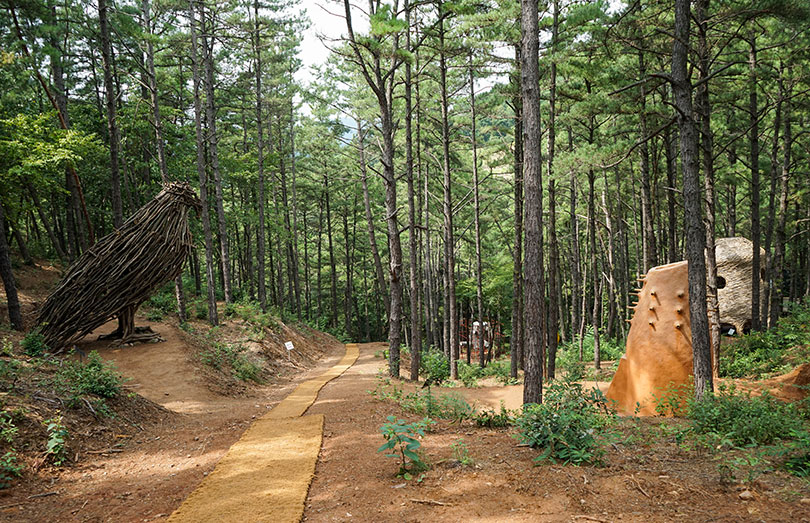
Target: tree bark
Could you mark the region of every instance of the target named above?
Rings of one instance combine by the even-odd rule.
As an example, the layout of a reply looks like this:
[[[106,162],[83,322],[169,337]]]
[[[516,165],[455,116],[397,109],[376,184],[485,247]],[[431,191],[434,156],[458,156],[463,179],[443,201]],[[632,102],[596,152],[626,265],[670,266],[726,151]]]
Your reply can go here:
[[[201,219],[204,233],[206,265],[206,278],[208,298],[208,319],[210,324],[216,326],[218,322],[216,295],[216,285],[214,272],[213,247],[213,241],[208,200],[207,178],[205,156],[205,140],[202,128],[202,115],[203,109],[200,97],[201,81],[201,68],[199,62],[199,53],[197,35],[197,16],[195,6],[195,2],[200,0],[190,0],[189,8],[191,41],[191,57],[193,69],[194,113],[195,117],[196,163],[200,188],[200,199],[202,203]]]
[[[214,17],[210,17],[211,26],[202,32],[202,46],[204,50],[204,84],[206,99],[205,107],[206,113],[207,141],[208,150],[215,191],[215,206],[216,210],[220,243],[220,258],[225,302],[231,304],[233,300],[228,235],[223,201],[222,180],[218,155],[218,139],[216,126],[215,77],[213,51],[213,35],[210,45],[208,34],[214,35]],[[205,20],[204,8],[201,8],[202,19]]]
[[[406,151],[406,168],[408,199],[409,233],[409,268],[411,356],[410,373],[410,380],[418,380],[421,355],[421,345],[422,339],[419,300],[419,286],[417,280],[418,264],[417,260],[418,240],[414,183],[412,124],[413,109],[412,98],[412,74],[410,62],[405,62],[405,129]],[[411,46],[410,26],[411,22],[409,0],[405,0],[406,32],[406,47],[410,52]]]
[[[110,148],[111,196],[114,224],[117,229],[123,225],[123,209],[121,193],[121,183],[119,157],[120,139],[120,133],[117,121],[115,98],[115,86],[113,81],[111,52],[110,31],[107,16],[107,0],[98,0],[99,21],[102,52],[106,111]]]
[[[0,202],[0,277],[2,278],[7,299],[9,320],[13,329],[20,331],[24,329],[19,300],[10,257],[10,251],[5,233],[5,214],[3,204]]]
[[[705,220],[706,234],[706,252],[708,312],[712,362],[712,374],[714,379],[719,378],[720,336],[720,313],[718,296],[717,267],[715,249],[715,200],[713,150],[713,136],[711,128],[711,109],[709,95],[709,64],[710,60],[707,35],[708,25],[707,21],[709,0],[699,0],[696,4],[696,19],[698,34],[699,79],[701,83],[696,94],[696,107],[701,120],[700,141],[703,160],[706,216]]]
[[[680,146],[683,177],[684,210],[686,217],[686,249],[689,268],[688,274],[689,299],[693,356],[693,368],[696,398],[702,399],[706,393],[713,390],[708,319],[706,305],[705,229],[702,220],[702,196],[700,188],[697,161],[697,132],[693,114],[692,92],[693,88],[687,70],[687,63],[690,34],[690,0],[675,0],[675,35],[672,57],[672,84],[680,134]]]
[[[751,193],[751,231],[753,248],[752,269],[752,288],[751,331],[760,331],[761,323],[760,307],[761,303],[760,275],[761,263],[760,247],[761,241],[760,208],[759,139],[757,88],[757,56],[756,37],[752,36],[749,42],[749,103],[750,131],[749,135],[750,155],[749,161],[751,173],[750,189]]]
[[[514,230],[513,277],[512,333],[510,341],[510,376],[515,379],[518,375],[518,369],[523,368],[523,283],[522,257],[523,235],[523,200],[524,196],[523,185],[523,112],[521,86],[520,82],[522,62],[520,45],[515,45],[515,71],[512,78],[514,92],[513,105],[515,116],[514,147]]]
[[[523,404],[542,403],[543,362],[542,358],[543,284],[542,207],[542,183],[540,149],[541,145],[540,126],[539,77],[538,63],[539,47],[538,8],[536,0],[521,0],[521,90],[523,106],[523,163],[526,194],[525,198],[526,208],[525,263],[524,279],[525,283],[525,370]]]
[[[258,207],[258,236],[257,249],[258,295],[260,306],[263,312],[267,312],[267,303],[265,273],[265,259],[266,255],[264,238],[265,234],[265,203],[266,199],[265,192],[264,157],[264,134],[263,113],[261,44],[259,24],[259,0],[254,0],[254,12],[255,22],[254,43],[255,65],[256,103],[257,137]]]

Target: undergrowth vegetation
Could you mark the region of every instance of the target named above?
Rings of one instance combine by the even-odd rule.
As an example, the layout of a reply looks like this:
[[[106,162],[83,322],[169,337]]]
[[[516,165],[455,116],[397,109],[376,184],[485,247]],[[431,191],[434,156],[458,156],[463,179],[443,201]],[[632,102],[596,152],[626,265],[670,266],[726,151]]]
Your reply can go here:
[[[736,378],[752,378],[757,379],[785,373],[798,364],[810,362],[810,300],[803,303],[792,304],[787,314],[780,318],[778,325],[771,329],[725,340],[720,360],[720,376]]]
[[[399,405],[405,412],[428,417],[456,421],[460,421],[472,418],[476,411],[475,407],[467,402],[462,395],[456,392],[446,392],[434,394],[430,386],[411,392],[407,392],[401,387],[393,383],[389,377],[378,376],[377,388],[368,392],[379,400],[393,402]]]
[[[526,405],[514,422],[518,430],[517,438],[523,443],[542,450],[536,461],[540,462],[548,460],[574,464],[599,463],[603,452],[602,443],[608,431],[606,431],[614,418],[606,399],[599,389],[586,389],[569,377],[553,381],[545,390],[543,403]]]
[[[207,347],[199,355],[200,359],[204,364],[222,372],[230,372],[232,376],[243,381],[252,381],[256,383],[262,383],[262,367],[247,355],[247,350],[243,345],[238,343],[234,344],[210,340]]]
[[[562,373],[575,379],[587,378],[585,362],[593,362],[595,340],[592,326],[588,326],[582,340],[582,350],[583,358],[580,360],[580,336],[575,336],[570,340],[563,343],[558,347],[555,365]],[[625,352],[625,342],[621,340],[600,336],[600,357],[602,361],[618,361]]]

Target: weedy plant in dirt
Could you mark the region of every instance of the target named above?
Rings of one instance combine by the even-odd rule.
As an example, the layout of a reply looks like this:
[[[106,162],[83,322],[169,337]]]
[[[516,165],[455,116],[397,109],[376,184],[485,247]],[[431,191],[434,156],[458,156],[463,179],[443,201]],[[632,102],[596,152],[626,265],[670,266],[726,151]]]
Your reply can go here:
[[[500,401],[500,410],[498,413],[493,409],[483,409],[475,414],[473,418],[477,426],[491,428],[502,428],[510,426],[514,423],[515,417],[514,412],[507,409],[503,401]]]
[[[59,466],[63,464],[68,458],[66,445],[69,434],[68,430],[63,424],[62,415],[44,421],[48,437],[45,454],[51,460],[54,465]]]
[[[455,421],[461,421],[472,418],[476,411],[475,407],[467,402],[464,397],[456,392],[434,394],[430,386],[411,392],[406,392],[399,386],[395,384],[387,376],[379,375],[376,389],[367,391],[381,401],[390,401],[398,404],[404,411],[419,415]]]
[[[460,465],[466,467],[474,464],[474,460],[470,456],[468,447],[463,438],[460,438],[453,443],[451,445],[454,460]]]
[[[582,386],[569,378],[553,381],[544,392],[544,403],[525,405],[523,411],[516,419],[515,424],[519,432],[516,437],[523,443],[542,450],[535,462],[552,461],[574,464],[594,463],[598,464],[604,451],[601,447],[601,438],[605,437],[606,428],[610,425],[614,416],[603,394],[597,389],[584,390]]]
[[[450,377],[450,369],[449,362],[443,353],[438,348],[431,347],[421,353],[420,367],[420,371],[426,382],[438,385]]]
[[[398,419],[394,416],[387,416],[387,422],[380,427],[380,431],[386,442],[376,451],[386,452],[385,457],[398,458],[400,463],[397,476],[409,480],[413,479],[414,475],[428,470],[429,466],[417,452],[422,447],[419,439],[424,437],[427,426],[435,422],[427,419],[409,424],[406,420]]]

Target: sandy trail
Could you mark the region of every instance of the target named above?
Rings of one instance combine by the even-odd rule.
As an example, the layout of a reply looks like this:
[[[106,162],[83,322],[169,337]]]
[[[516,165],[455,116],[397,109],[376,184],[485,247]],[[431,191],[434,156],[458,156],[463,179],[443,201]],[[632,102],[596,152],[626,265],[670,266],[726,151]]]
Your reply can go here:
[[[359,352],[356,343],[346,346],[346,354],[340,362],[320,376],[302,383],[270,412],[253,424],[219,462],[214,470],[168,519],[173,522],[215,522],[223,520],[261,522],[300,522],[322,441],[324,418],[322,414],[301,417],[315,401],[321,388],[329,381],[341,375],[356,361]]]

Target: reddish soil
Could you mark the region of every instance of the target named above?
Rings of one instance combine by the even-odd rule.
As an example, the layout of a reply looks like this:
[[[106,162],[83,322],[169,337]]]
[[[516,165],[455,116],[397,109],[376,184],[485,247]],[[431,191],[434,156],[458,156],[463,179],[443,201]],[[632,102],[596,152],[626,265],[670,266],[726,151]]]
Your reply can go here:
[[[269,385],[251,387],[241,391],[239,397],[227,396],[212,392],[205,374],[192,357],[193,349],[184,340],[186,335],[168,324],[151,324],[165,338],[165,342],[118,348],[110,342],[90,342],[81,347],[83,351],[96,350],[106,359],[114,361],[119,371],[130,380],[125,387],[166,408],[148,408],[130,415],[134,423],[118,423],[119,434],[109,434],[110,428],[97,428],[71,444],[71,448],[81,447],[75,463],[69,466],[44,468],[8,489],[0,491],[0,521],[104,521],[127,522],[160,520],[168,516],[213,468],[219,459],[256,418],[270,409],[291,391],[298,382],[321,373],[336,363],[344,353],[342,345],[323,336],[318,336],[320,360],[314,367],[274,379]],[[302,351],[317,352],[300,341],[295,346]],[[91,336],[113,330],[113,323],[109,323]],[[94,445],[93,436],[97,433],[105,433]]]
[[[325,414],[324,443],[307,503],[304,519],[312,522],[351,521],[630,521],[642,522],[697,521],[810,521],[810,503],[807,484],[777,472],[746,486],[721,483],[716,462],[709,456],[681,449],[663,434],[663,424],[673,422],[653,417],[622,421],[627,441],[612,445],[605,457],[606,467],[578,467],[548,464],[532,466],[538,451],[517,445],[511,430],[478,428],[469,423],[440,422],[423,440],[424,454],[432,466],[421,482],[403,480],[394,476],[399,465],[375,450],[384,442],[378,430],[389,414],[415,421],[414,415],[403,414],[396,404],[378,401],[367,392],[377,386],[376,376],[383,363],[373,356],[382,344],[364,344],[358,362],[341,377],[326,386],[309,412]],[[455,459],[451,445],[463,438],[473,465],[463,466]],[[508,399],[514,392],[499,395],[479,389],[469,395],[497,402],[502,395]],[[739,496],[747,488],[754,499],[744,502]]]

